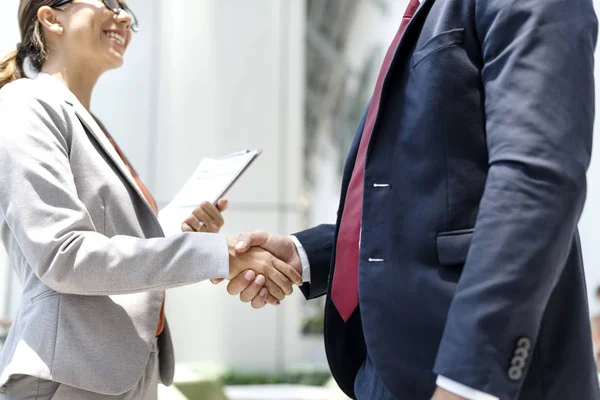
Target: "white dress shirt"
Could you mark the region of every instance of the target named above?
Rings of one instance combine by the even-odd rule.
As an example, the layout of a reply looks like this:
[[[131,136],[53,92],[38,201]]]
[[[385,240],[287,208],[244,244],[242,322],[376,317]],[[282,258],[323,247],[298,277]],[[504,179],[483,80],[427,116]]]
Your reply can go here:
[[[470,400],[500,400],[498,397],[479,391],[440,375],[437,378],[436,383],[438,387]],[[291,238],[294,242],[301,260],[302,266],[302,274],[303,282],[308,283],[311,281],[310,266],[308,256],[301,243],[296,237],[292,235]]]

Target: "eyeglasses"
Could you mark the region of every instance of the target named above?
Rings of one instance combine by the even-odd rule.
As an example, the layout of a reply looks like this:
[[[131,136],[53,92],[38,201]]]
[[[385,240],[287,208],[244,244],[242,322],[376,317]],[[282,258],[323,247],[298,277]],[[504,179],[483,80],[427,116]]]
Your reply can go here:
[[[138,21],[135,15],[127,5],[118,0],[99,0],[110,10],[118,16],[123,10],[130,15],[132,21],[131,28],[133,32],[139,32],[139,26]],[[72,2],[74,0],[58,0],[50,7],[55,8],[60,7]]]

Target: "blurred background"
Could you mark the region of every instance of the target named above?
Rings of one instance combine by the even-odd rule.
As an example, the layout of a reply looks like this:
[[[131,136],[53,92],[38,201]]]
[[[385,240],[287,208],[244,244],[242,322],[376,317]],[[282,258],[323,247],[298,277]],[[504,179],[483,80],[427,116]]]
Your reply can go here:
[[[287,234],[321,223],[334,222],[339,198],[341,170],[357,123],[371,94],[384,53],[394,35],[408,0],[127,0],[140,21],[141,28],[127,53],[125,66],[102,77],[92,101],[92,109],[106,125],[161,205],[169,202],[203,157],[216,157],[242,149],[263,149],[263,154],[229,194],[230,203],[223,234],[259,229]],[[306,302],[298,291],[279,307],[256,310],[225,293],[225,287],[203,283],[169,291],[167,298],[167,314],[173,334],[180,379],[184,379],[182,371],[259,371],[265,373],[299,371],[319,372],[328,370],[321,335],[323,301]],[[588,174],[589,189],[586,207],[580,224],[592,316],[600,310],[594,295],[600,280],[600,159],[600,146],[596,140],[595,156]],[[17,311],[21,288],[0,246],[0,320],[10,321]],[[4,0],[0,20],[0,53],[12,49],[20,39],[17,24],[18,0]],[[5,330],[0,323],[0,347]]]

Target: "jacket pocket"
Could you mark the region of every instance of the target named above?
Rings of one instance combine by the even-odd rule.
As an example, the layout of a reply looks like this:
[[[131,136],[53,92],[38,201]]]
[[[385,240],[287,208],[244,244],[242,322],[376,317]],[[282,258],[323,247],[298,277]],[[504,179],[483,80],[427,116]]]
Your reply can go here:
[[[415,67],[429,56],[449,47],[458,45],[463,43],[464,39],[464,28],[458,28],[440,33],[430,39],[418,50],[413,54],[412,63],[413,68]]]
[[[60,293],[50,289],[50,290],[45,291],[35,296],[31,299],[31,304],[34,304],[45,298],[56,296],[60,294]]]
[[[440,264],[445,266],[456,265],[460,265],[464,264],[471,244],[472,237],[474,230],[472,229],[467,229],[463,230],[441,232],[437,234],[436,242],[438,257]]]

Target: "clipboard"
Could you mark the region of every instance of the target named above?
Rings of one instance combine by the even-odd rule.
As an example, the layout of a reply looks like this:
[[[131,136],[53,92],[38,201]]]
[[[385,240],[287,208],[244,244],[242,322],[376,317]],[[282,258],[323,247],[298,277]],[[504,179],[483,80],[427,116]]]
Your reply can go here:
[[[242,169],[238,172],[227,186],[223,188],[217,199],[213,201],[213,204],[216,204],[220,199],[224,197],[235,184],[239,179],[249,168],[254,162],[262,153],[262,150],[245,150],[240,152],[232,153],[223,157],[225,159],[236,157],[240,155],[249,155],[248,161],[243,165]]]
[[[229,191],[262,153],[262,150],[245,150],[232,153],[219,158],[206,158],[200,161],[197,167],[185,184],[174,197],[170,203],[159,212],[159,220],[166,234],[180,232],[181,223],[187,218],[198,205],[205,201],[209,201],[215,204]]]

